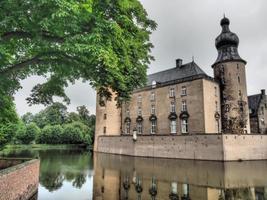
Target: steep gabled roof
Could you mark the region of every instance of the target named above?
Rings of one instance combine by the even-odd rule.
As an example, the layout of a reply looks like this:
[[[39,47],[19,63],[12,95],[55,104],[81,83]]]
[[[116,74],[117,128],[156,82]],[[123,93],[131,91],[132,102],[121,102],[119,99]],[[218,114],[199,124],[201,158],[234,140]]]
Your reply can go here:
[[[175,80],[181,79],[198,75],[203,75],[207,76],[207,75],[194,61],[183,65],[182,66],[173,68],[163,71],[148,75],[148,78],[147,85],[152,85],[152,82],[155,81],[158,83],[162,83]]]

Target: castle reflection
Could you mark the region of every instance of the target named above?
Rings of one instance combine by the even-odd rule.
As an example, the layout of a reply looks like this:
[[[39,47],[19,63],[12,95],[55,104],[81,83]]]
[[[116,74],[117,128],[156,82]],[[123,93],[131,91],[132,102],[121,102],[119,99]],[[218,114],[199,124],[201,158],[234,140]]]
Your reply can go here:
[[[267,200],[267,161],[231,162],[224,163],[222,162],[196,161],[150,158],[143,158],[104,154],[96,153],[94,156],[94,167],[93,200],[173,200],[263,200]]]

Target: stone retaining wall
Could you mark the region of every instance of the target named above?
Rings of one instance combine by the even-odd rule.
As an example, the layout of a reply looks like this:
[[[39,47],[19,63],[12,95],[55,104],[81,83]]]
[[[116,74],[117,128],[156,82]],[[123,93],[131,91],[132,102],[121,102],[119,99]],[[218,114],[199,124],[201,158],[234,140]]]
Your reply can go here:
[[[1,170],[0,171],[0,200],[26,200],[33,196],[37,191],[38,190],[39,178],[39,167],[40,163],[39,160],[35,159],[33,160],[29,160],[17,165]],[[5,160],[10,161],[10,158]],[[4,160],[6,159],[2,159],[0,160]]]
[[[262,160],[267,159],[267,135],[237,135],[231,134],[217,135],[219,134],[207,135],[204,134],[200,135],[176,136],[157,135],[149,136],[138,136],[137,141],[133,142],[132,136],[102,136],[98,137],[98,145],[96,151],[98,152],[125,155],[148,157],[172,158],[201,160],[215,160],[220,161],[243,160]]]

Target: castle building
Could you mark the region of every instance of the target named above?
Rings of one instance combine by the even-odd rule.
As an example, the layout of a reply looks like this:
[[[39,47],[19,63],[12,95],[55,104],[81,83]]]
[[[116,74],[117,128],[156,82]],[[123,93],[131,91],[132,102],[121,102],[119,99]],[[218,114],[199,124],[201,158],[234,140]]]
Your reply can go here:
[[[160,156],[167,157],[188,158],[196,159],[196,154],[200,153],[200,159],[214,159],[222,160],[239,158],[239,155],[234,152],[227,151],[226,146],[231,149],[232,143],[227,144],[228,136],[225,134],[231,134],[237,139],[236,135],[247,135],[251,133],[251,128],[254,133],[263,133],[266,129],[267,111],[262,112],[262,108],[267,109],[266,99],[265,95],[260,95],[252,96],[248,103],[246,76],[246,61],[240,57],[238,51],[239,39],[237,35],[229,30],[230,20],[224,17],[220,23],[222,30],[216,39],[215,44],[218,54],[216,61],[211,66],[214,72],[214,77],[208,76],[194,61],[184,64],[181,59],[177,59],[175,67],[163,71],[148,75],[146,86],[137,89],[132,92],[131,100],[122,104],[121,108],[117,108],[114,94],[112,101],[106,101],[98,96],[96,101],[101,103],[96,106],[96,114],[95,151],[107,152],[131,155],[146,156],[154,156],[154,150],[158,151]],[[199,135],[196,142],[203,140],[199,147],[194,142],[189,144],[197,150],[193,153],[188,151],[186,142],[196,140],[195,135]],[[202,149],[205,142],[205,147],[213,148],[218,152],[217,157],[209,154],[202,154],[208,150],[198,151],[197,149]],[[132,142],[125,136],[141,136],[140,143],[141,147]],[[185,156],[179,148],[184,148],[184,152],[188,152],[190,155]],[[145,150],[150,144],[153,152],[148,152]],[[173,155],[168,152],[177,150],[177,154]],[[102,147],[98,149],[99,140]],[[252,113],[249,112],[249,102],[251,109]],[[161,136],[161,139],[151,136]],[[173,136],[188,136],[186,137],[171,137]],[[248,150],[244,150],[244,157]],[[226,156],[220,153],[227,152]],[[215,135],[226,135],[221,137]],[[261,144],[265,146],[265,141]],[[246,143],[243,148],[247,148]],[[162,142],[165,138],[166,143]],[[171,141],[172,146],[168,145]],[[241,144],[236,140],[236,143]]]

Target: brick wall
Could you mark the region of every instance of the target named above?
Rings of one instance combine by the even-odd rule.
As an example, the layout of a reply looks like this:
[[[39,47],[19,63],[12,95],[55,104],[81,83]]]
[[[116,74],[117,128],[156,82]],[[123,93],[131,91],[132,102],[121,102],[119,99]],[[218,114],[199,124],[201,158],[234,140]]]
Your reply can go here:
[[[216,160],[220,161],[225,160],[260,160],[267,159],[267,135],[238,135],[230,134],[218,135],[215,134],[211,135],[200,135],[178,136],[162,136],[158,135],[154,136],[139,136],[136,142],[133,141],[131,136],[112,136],[114,137],[103,136],[98,138],[98,147],[95,151],[106,153],[125,155],[148,157],[173,158],[203,160]]]
[[[0,171],[0,200],[16,200],[18,199],[23,200],[27,200],[37,192],[39,181],[39,164],[40,166],[39,160],[34,160],[26,161],[21,164],[10,167]]]

